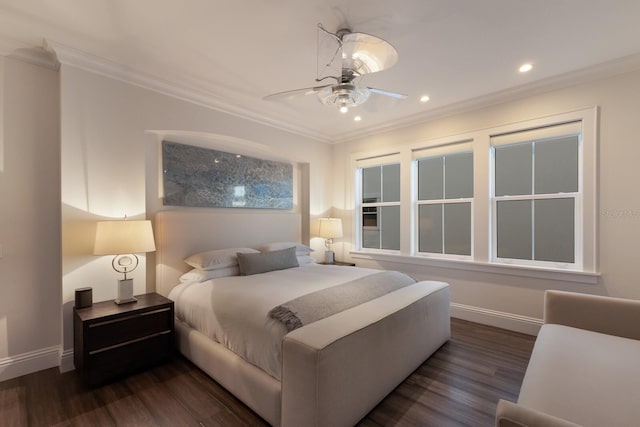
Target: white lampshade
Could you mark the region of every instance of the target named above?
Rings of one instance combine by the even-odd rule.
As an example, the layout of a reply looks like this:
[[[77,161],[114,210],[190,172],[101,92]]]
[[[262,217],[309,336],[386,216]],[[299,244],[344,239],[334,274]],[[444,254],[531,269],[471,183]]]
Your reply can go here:
[[[318,236],[327,239],[331,239],[336,238],[343,237],[342,222],[340,218],[319,218],[319,229]]]
[[[147,220],[119,220],[115,221],[101,221],[97,223],[94,250],[94,255],[112,255],[142,253],[155,251],[155,246],[152,228],[151,221]]]

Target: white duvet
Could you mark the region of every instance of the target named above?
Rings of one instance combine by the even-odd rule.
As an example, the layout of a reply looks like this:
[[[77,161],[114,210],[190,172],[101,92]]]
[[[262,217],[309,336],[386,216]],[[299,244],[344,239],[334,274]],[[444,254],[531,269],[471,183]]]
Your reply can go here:
[[[299,267],[248,276],[237,276],[213,279],[200,283],[196,282],[184,283],[177,286],[170,292],[169,298],[175,301],[175,309],[176,317],[229,349],[247,361],[259,367],[279,381],[281,376],[281,342],[287,331],[283,324],[270,318],[267,313],[275,307],[305,294],[380,272],[379,270],[327,265],[310,264]]]

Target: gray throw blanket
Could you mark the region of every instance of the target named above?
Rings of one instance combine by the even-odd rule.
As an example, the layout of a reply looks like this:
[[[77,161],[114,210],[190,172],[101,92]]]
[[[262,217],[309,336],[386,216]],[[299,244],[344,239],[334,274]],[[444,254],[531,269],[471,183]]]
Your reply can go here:
[[[343,284],[324,289],[304,295],[274,308],[269,312],[269,316],[283,323],[289,332],[290,331],[371,300],[416,282],[411,276],[395,271],[384,271],[347,282]]]

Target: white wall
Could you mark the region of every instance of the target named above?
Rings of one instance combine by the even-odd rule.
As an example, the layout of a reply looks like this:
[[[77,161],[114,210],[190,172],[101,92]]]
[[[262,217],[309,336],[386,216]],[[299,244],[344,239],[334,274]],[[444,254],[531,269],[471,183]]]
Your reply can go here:
[[[156,176],[156,171],[145,171],[145,159],[152,165],[158,142],[157,134],[147,132],[162,130],[171,135],[185,135],[189,133],[232,136],[267,148],[277,156],[301,163],[310,163],[310,209],[312,215],[321,215],[330,209],[330,185],[331,146],[203,107],[155,92],[67,65],[62,65],[60,72],[61,102],[62,167],[63,281],[62,294],[63,306],[63,345],[67,355],[73,346],[72,327],[72,308],[75,288],[92,285],[94,301],[113,299],[116,295],[116,282],[118,275],[110,268],[111,257],[95,257],[91,255],[96,221],[103,218],[144,217],[154,213],[145,210],[147,205],[156,210],[158,201],[145,201],[145,189],[150,186],[155,188],[155,183],[148,181]],[[134,274],[135,294],[153,290],[153,283],[146,283],[144,260]]]
[[[423,278],[448,281],[452,287],[453,312],[457,316],[535,333],[537,320],[541,318],[543,291],[549,288],[640,299],[640,288],[637,277],[638,252],[637,247],[640,237],[640,195],[637,188],[640,177],[638,162],[640,155],[640,72],[634,72],[527,97],[523,99],[431,121],[405,128],[378,134],[340,144],[334,147],[334,205],[344,216],[346,232],[351,232],[353,205],[345,188],[351,185],[351,172],[350,157],[354,153],[371,151],[390,146],[428,140],[595,106],[600,106],[599,160],[600,164],[599,253],[601,277],[596,285],[579,284],[557,280],[548,280],[394,263],[357,260],[360,266],[375,266],[404,270]],[[342,257],[347,258],[353,240],[351,235],[342,239]]]
[[[59,110],[58,75],[55,70],[33,65],[8,57],[0,56],[0,241],[2,253],[0,260],[0,380],[56,365],[59,358],[61,289],[60,246],[59,133]]]

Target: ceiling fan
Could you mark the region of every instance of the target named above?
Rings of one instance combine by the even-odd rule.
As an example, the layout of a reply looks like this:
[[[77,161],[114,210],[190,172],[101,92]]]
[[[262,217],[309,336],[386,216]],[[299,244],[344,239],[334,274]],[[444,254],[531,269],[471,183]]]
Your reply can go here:
[[[328,68],[338,62],[341,71],[339,76],[332,75],[316,78],[316,82],[320,82],[326,79],[335,79],[335,83],[286,91],[268,95],[262,99],[269,100],[290,99],[297,96],[316,95],[322,104],[337,107],[341,113],[347,113],[349,109],[360,105],[366,102],[372,93],[398,99],[405,99],[407,95],[366,86],[361,83],[362,76],[392,67],[398,61],[398,54],[395,48],[382,39],[366,33],[352,32],[348,29],[342,29],[334,33],[328,31],[319,23],[317,28],[337,41],[337,47],[330,61],[325,67]]]

